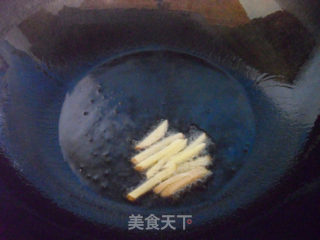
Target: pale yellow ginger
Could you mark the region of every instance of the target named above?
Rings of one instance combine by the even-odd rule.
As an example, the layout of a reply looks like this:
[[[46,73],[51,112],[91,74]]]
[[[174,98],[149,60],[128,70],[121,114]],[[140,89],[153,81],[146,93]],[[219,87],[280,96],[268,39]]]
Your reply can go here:
[[[135,146],[135,149],[140,150],[140,149],[144,149],[149,146],[153,144],[159,140],[164,137],[168,129],[168,120],[164,120],[150,133],[140,142]]]
[[[164,190],[165,188],[171,184],[180,180],[189,175],[187,174],[189,173],[179,173],[181,174],[177,174],[173,176],[162,182],[153,189],[154,193],[158,194]]]
[[[189,147],[187,148],[183,151],[169,158],[165,166],[165,168],[168,164],[173,163],[177,164],[177,165],[187,161],[197,156],[198,155],[205,149],[206,145],[204,142],[193,147]]]
[[[176,169],[176,165],[175,164],[171,164],[165,169],[156,174],[156,175],[145,182],[132,191],[127,195],[127,199],[130,201],[134,201],[144,194],[151,190],[153,188],[157,185],[163,181],[167,179],[173,175]]]
[[[161,169],[167,161],[167,159],[166,158],[162,158],[162,159],[157,162],[157,163],[147,170],[146,175],[147,179],[148,179],[154,176],[157,172],[161,170]]]
[[[205,148],[205,144],[204,143],[207,139],[207,137],[205,133],[203,133],[192,142],[181,152],[176,155],[171,157],[172,158],[167,157],[162,159],[155,164],[154,166],[149,169],[146,173],[147,178],[151,177],[155,174],[164,166],[166,162],[175,161],[179,164],[181,162],[183,162],[191,159],[196,156]]]
[[[202,133],[202,134],[198,136],[195,140],[191,142],[191,143],[187,146],[191,148],[199,144],[204,143],[205,143],[207,139],[207,135],[204,133]]]
[[[212,173],[207,168],[213,161],[210,155],[200,156],[205,149],[208,142],[207,134],[202,133],[192,141],[189,144],[188,141],[182,133],[174,134],[170,136],[165,136],[168,130],[168,121],[164,120],[145,138],[134,147],[137,149],[144,149],[142,151],[131,158],[131,162],[136,166],[134,168],[138,171],[145,171],[146,181],[128,194],[126,198],[130,201],[134,201],[144,194],[153,189],[154,193],[158,194],[162,197],[169,197],[198,181],[206,178]]]
[[[135,169],[139,171],[143,171],[150,167],[162,158],[167,157],[169,157],[176,154],[185,148],[187,144],[187,140],[185,139],[178,139],[171,143],[171,144],[160,151],[152,155],[146,159],[139,163],[135,166]]]
[[[197,167],[206,167],[212,164],[212,159],[209,155],[205,155],[207,156],[199,157],[190,161],[186,162],[183,163],[178,165],[177,168],[176,172],[179,173],[187,172],[188,171],[193,169]]]
[[[176,173],[181,173],[186,172],[193,169],[197,167],[206,167],[212,164],[212,158],[208,155],[200,157],[198,157],[196,158],[178,165],[177,168]],[[147,178],[151,178],[153,176],[160,170],[161,170],[166,162],[166,159],[161,159],[158,163],[153,166],[146,172],[146,176]]]
[[[211,171],[210,171],[203,167],[198,167],[196,168],[185,173],[184,172],[185,176],[177,181],[170,184],[161,191],[160,194],[161,197],[169,197],[182,190],[186,187],[190,185],[191,185],[199,180],[203,179],[207,177],[212,174]]]
[[[139,153],[133,157],[132,156],[131,162],[135,164],[137,164],[144,160],[150,156],[158,152],[173,142],[178,139],[184,139],[184,135],[182,133],[178,133],[173,135],[172,135],[165,138]]]

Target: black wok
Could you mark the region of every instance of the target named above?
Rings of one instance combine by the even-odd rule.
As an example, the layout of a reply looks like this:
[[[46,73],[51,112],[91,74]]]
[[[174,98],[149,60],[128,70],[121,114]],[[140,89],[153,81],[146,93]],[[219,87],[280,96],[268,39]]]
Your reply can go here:
[[[1,90],[0,115],[1,172],[0,177],[0,235],[5,239],[151,239],[155,238],[246,239],[310,239],[318,234],[319,210],[319,135],[320,90],[319,5],[317,1],[201,1],[84,1],[4,1],[0,2],[0,86]],[[168,119],[172,127],[184,132],[197,128],[205,130],[215,143],[215,148],[209,151],[216,159],[211,169],[213,174],[207,182],[182,195],[177,199],[160,199],[149,193],[134,203],[128,202],[124,196],[129,189],[141,182],[141,176],[134,172],[128,158],[132,153],[132,142],[144,136],[146,129],[160,119]],[[175,219],[176,229],[148,230],[128,229],[130,217],[139,214],[145,218],[153,214],[161,219],[165,215],[171,215]],[[185,227],[178,215],[189,215]]]

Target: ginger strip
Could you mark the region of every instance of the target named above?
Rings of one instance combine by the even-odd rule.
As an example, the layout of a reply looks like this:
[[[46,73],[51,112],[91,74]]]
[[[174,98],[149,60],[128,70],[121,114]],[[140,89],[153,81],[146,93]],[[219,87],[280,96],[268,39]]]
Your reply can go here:
[[[188,152],[189,153],[193,153],[189,151],[194,148],[196,148],[193,150],[197,150],[196,146],[206,141],[207,137],[205,133],[203,133],[192,142],[188,145],[186,149],[181,152],[180,155],[173,156],[173,157],[169,159],[167,156],[167,158],[157,162],[153,167],[148,170],[146,174],[147,178],[149,178],[156,174],[163,166],[166,163],[164,162],[169,162],[176,158],[182,157],[186,159],[179,161],[186,161],[196,156],[198,153],[194,152],[196,153],[193,155],[191,154],[189,158]],[[198,151],[201,152],[202,150]],[[205,147],[204,145],[203,149]],[[185,153],[185,155],[182,154]]]
[[[185,139],[180,139],[176,140],[168,146],[166,147],[160,151],[152,155],[146,159],[139,163],[135,166],[135,169],[139,171],[143,171],[145,170],[154,164],[159,160],[162,158],[167,157],[169,157],[175,154],[176,154],[185,148],[187,144],[187,140]]]
[[[205,167],[209,166],[212,162],[212,158],[208,155],[205,156],[196,158],[196,159],[186,162],[183,163],[177,166],[177,170],[176,171],[177,173],[181,173],[189,171],[197,167]]]
[[[208,155],[205,156],[196,158],[178,165],[177,168],[176,173],[183,173],[191,170],[197,167],[205,167],[209,166],[212,162],[212,158]],[[166,162],[166,159],[162,159],[159,161],[146,172],[146,176],[148,180],[150,178],[153,176],[163,167]]]
[[[174,174],[174,173],[176,169],[176,165],[174,164],[170,164],[167,168],[163,170],[158,173],[153,177],[145,182],[141,185],[132,191],[127,195],[127,199],[130,201],[134,201],[147,192],[153,188],[158,184],[165,180]]]
[[[175,194],[176,193],[189,185],[190,185],[197,181],[210,175],[211,173],[212,172],[203,167],[199,167],[195,169],[187,172],[186,172],[184,177],[176,182],[173,183],[168,186],[163,190],[160,192],[161,197],[169,197]]]
[[[207,135],[204,133],[203,133],[199,136],[187,146],[191,148],[199,144],[204,143],[207,139]]]
[[[175,175],[162,182],[153,189],[154,193],[158,194],[160,193],[167,187],[173,183],[174,183],[181,180],[182,179],[187,176],[188,176],[188,173],[181,173],[176,175]]]
[[[135,164],[137,164],[145,159],[150,156],[161,150],[173,142],[178,139],[183,139],[184,137],[185,136],[181,133],[178,133],[167,137],[150,147],[139,153],[133,157],[132,156],[131,162]]]
[[[164,137],[168,129],[168,120],[164,120],[149,134],[140,142],[135,146],[135,149],[139,150],[144,149],[149,146],[153,144],[159,140]]]
[[[189,171],[197,167],[205,167],[209,166],[212,162],[212,158],[208,155],[205,155],[207,156],[200,157],[178,165],[177,168],[176,173],[181,173]],[[164,165],[166,163],[166,159],[162,159],[159,161],[146,172],[146,176],[148,179],[155,175]]]
[[[177,165],[189,160],[200,154],[201,151],[205,149],[206,145],[204,142],[193,147],[187,147],[186,149],[179,153],[171,157],[167,162],[165,166],[166,167],[169,165],[167,164],[173,163],[177,164]]]
[[[167,159],[165,158],[163,158],[160,160],[154,165],[149,169],[147,170],[146,175],[147,179],[151,178],[153,176],[163,167],[166,162]]]

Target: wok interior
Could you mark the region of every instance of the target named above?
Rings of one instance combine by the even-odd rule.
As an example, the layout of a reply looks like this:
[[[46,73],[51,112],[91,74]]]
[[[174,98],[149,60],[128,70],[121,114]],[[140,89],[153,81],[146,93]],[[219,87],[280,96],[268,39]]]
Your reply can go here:
[[[197,204],[199,195],[211,199],[214,194],[234,173],[242,164],[245,154],[249,152],[250,146],[253,141],[255,129],[255,123],[251,107],[244,89],[236,80],[200,59],[184,54],[158,50],[160,51],[137,53],[110,61],[99,67],[83,78],[67,96],[63,104],[59,127],[60,141],[64,155],[75,171],[87,182],[103,192],[109,198],[125,203],[123,196],[131,187],[138,184],[142,178],[134,172],[130,159],[134,152],[133,142],[142,137],[150,127],[160,119],[168,118],[170,125],[174,128],[191,135],[198,129],[203,129],[215,140],[217,152],[215,168],[219,169],[205,194],[192,192],[179,200],[181,205]],[[151,194],[148,198],[144,198],[142,206],[149,206],[153,209],[171,205],[166,200],[163,204],[151,199]],[[214,149],[209,149],[210,155],[215,156]],[[109,186],[104,188],[105,182]]]

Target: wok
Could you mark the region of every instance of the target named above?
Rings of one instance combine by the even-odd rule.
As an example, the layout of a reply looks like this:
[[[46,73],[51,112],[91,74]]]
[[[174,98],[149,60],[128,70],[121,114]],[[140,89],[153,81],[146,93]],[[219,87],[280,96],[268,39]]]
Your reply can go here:
[[[319,133],[320,91],[319,1],[265,1],[172,0],[156,1],[97,0],[43,1],[1,1],[0,50],[1,115],[0,233],[3,239],[155,239],[161,238],[240,239],[308,239],[318,234],[319,207],[316,203],[319,199]],[[168,119],[173,128],[185,132],[195,127],[206,131],[215,143],[213,173],[208,182],[185,193],[177,199],[160,199],[148,194],[135,203],[128,202],[124,196],[128,189],[140,183],[142,177],[134,172],[128,158],[132,153],[132,142],[142,137],[147,129],[159,119]],[[184,215],[192,216],[185,227],[177,220],[175,229],[150,230],[128,229],[130,216],[139,214],[143,216]]]

